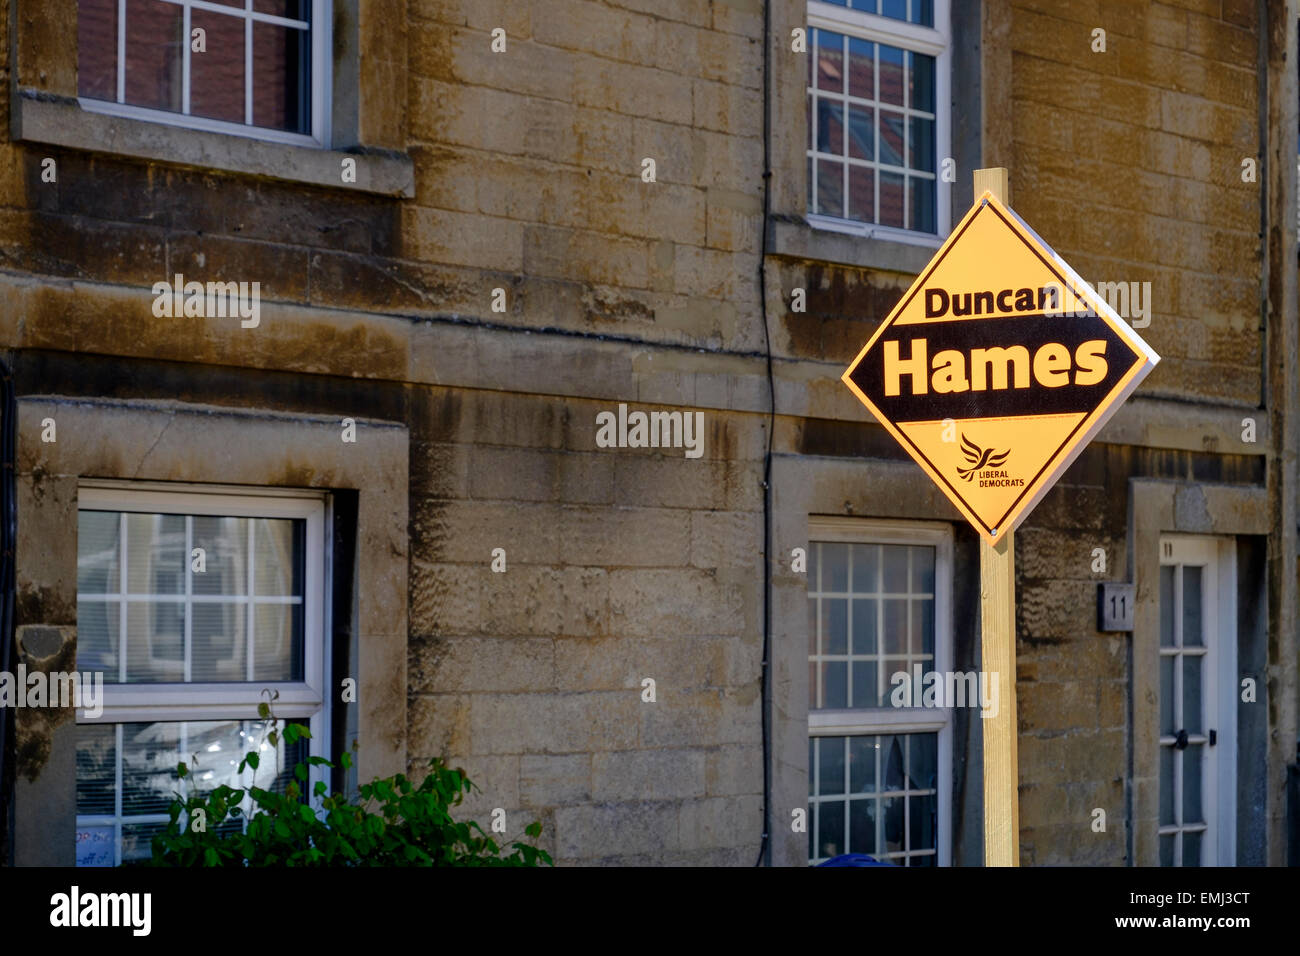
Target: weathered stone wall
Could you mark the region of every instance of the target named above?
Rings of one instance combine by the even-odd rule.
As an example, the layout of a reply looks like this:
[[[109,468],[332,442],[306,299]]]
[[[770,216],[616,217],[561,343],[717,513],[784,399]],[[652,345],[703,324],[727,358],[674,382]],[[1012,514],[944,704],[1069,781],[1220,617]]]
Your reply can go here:
[[[193,155],[174,163],[110,156],[101,142],[75,147],[0,141],[0,337],[24,393],[143,398],[404,423],[410,435],[406,762],[412,773],[435,754],[461,762],[482,788],[469,810],[506,809],[511,838],[535,817],[560,862],[752,863],[763,827],[759,681],[763,587],[763,461],[768,393],[759,282],[763,202],[762,4],[757,0],[411,0],[406,19],[364,23],[360,70],[392,78],[391,98],[368,86],[353,119],[367,143],[410,154],[415,182],[410,199],[206,169]],[[982,6],[983,89],[1008,95],[982,108],[953,77],[963,121],[980,129],[974,147],[953,140],[964,190],[976,165],[1010,166],[1013,205],[1087,280],[1152,282],[1152,325],[1142,333],[1164,359],[1130,405],[1039,506],[1017,537],[1022,861],[1118,864],[1126,861],[1125,782],[1132,722],[1126,638],[1092,630],[1096,580],[1125,578],[1131,477],[1261,485],[1261,447],[1242,443],[1235,423],[1261,401],[1259,192],[1241,180],[1241,159],[1258,155],[1255,5],[1244,0],[1133,3],[987,0]],[[897,487],[900,452],[843,387],[838,375],[904,292],[928,254],[838,236],[832,248],[803,226],[804,64],[784,42],[803,5],[773,4],[773,210],[779,222],[766,288],[778,411],[776,447],[800,482],[800,458],[854,461],[864,489]],[[227,319],[154,319],[149,286],[180,272],[188,278],[261,282],[263,324],[250,331]],[[641,410],[703,411],[706,450],[596,448],[596,415],[622,402]],[[24,82],[66,95],[70,77],[29,66],[76,5],[60,0],[25,18]],[[20,624],[67,624],[62,610],[32,595]],[[194,466],[221,481],[220,452],[195,441]],[[881,492],[853,514],[896,518],[898,502]],[[790,312],[791,289],[807,289],[807,313]],[[1093,28],[1107,29],[1107,53],[1090,51]],[[1089,829],[1096,806],[1108,810],[1107,833]],[[44,157],[57,160],[58,182],[41,182]],[[490,52],[493,28],[506,29],[507,52]],[[1108,572],[1091,572],[1094,547],[1107,551]],[[978,801],[965,808],[964,831],[979,827]],[[336,24],[349,29],[355,5],[340,2]],[[492,549],[505,549],[507,571],[491,571]],[[641,701],[643,678],[656,680],[656,702]],[[973,621],[972,588],[955,614]],[[642,181],[643,159],[655,160],[656,183]],[[938,503],[922,517],[959,520]],[[774,554],[806,542],[775,540]]]

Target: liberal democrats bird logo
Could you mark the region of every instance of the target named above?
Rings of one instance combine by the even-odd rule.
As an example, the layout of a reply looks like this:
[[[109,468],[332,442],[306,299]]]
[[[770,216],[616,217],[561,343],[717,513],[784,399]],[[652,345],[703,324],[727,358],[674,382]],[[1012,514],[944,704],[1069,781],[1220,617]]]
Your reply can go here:
[[[1009,454],[1009,450],[995,454],[992,447],[985,449],[980,448],[962,434],[962,454],[971,465],[968,469],[957,468],[957,472],[962,479],[968,482],[972,480],[976,472],[982,469],[999,467],[1005,462]]]

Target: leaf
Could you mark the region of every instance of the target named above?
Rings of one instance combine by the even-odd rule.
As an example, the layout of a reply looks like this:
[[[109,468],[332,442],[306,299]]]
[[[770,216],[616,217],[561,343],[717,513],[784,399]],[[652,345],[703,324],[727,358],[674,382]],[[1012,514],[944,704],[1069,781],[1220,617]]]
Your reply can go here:
[[[178,762],[177,767],[177,771],[178,777],[183,778],[187,776],[189,772],[185,762]]]

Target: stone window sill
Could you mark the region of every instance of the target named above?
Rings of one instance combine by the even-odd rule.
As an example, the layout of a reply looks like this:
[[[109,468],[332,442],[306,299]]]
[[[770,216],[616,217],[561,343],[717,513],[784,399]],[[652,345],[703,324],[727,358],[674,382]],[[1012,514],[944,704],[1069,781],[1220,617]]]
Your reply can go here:
[[[833,263],[912,275],[919,274],[933,257],[939,244],[914,244],[878,237],[868,237],[818,228],[801,219],[773,219],[769,225],[769,252],[782,257]]]
[[[347,152],[272,142],[84,111],[75,100],[26,89],[20,91],[13,116],[13,138],[18,140],[186,166],[270,177],[278,180],[409,199],[414,196],[413,162],[407,154],[389,151]],[[342,160],[355,160],[356,182],[342,182]]]

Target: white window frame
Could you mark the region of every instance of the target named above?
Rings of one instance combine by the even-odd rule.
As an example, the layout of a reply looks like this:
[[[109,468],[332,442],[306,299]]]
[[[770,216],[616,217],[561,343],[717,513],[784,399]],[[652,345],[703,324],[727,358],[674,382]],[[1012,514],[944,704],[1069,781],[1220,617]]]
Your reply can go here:
[[[951,866],[951,810],[953,709],[948,707],[868,708],[813,710],[810,690],[808,720],[809,737],[920,733],[937,733],[937,866]],[[929,546],[935,549],[934,621],[935,633],[934,671],[945,672],[952,667],[952,592],[953,538],[951,526],[942,522],[894,521],[811,516],[808,527],[808,542]],[[811,781],[812,767],[807,769]]]
[[[311,75],[308,82],[311,99],[310,134],[302,134],[252,125],[253,78],[252,25],[254,21],[287,26],[299,26],[304,22],[254,11],[251,0],[244,0],[244,9],[202,0],[159,0],[183,8],[182,112],[135,106],[125,102],[126,0],[117,0],[116,102],[78,96],[78,103],[87,111],[209,132],[221,133],[286,144],[328,148],[331,136],[332,50],[332,3],[328,0],[313,0],[310,25]],[[245,124],[190,115],[190,37],[192,8],[243,18],[245,29]]]
[[[807,212],[806,219],[814,228],[864,237],[937,248],[951,230],[951,188],[942,179],[942,163],[951,153],[951,66],[952,56],[949,0],[933,0],[935,26],[927,27],[813,0],[807,0],[807,27],[827,30],[935,57],[935,143],[936,159],[935,234]],[[805,122],[811,121],[804,106]],[[808,157],[804,149],[805,164]]]
[[[331,663],[327,651],[329,628],[329,556],[325,545],[331,505],[324,493],[201,485],[186,485],[83,480],[78,487],[78,511],[88,510],[142,513],[302,519],[305,523],[303,595],[304,680],[291,682],[103,684],[100,715],[92,718],[82,709],[75,711],[78,725],[229,720],[259,720],[258,705],[267,701],[266,688],[280,694],[272,703],[272,715],[281,721],[307,722],[311,735],[307,748],[311,756],[325,756],[330,726],[330,696],[325,693]],[[113,826],[119,818],[115,815],[78,814],[78,826]],[[328,768],[311,766],[305,790],[309,793],[317,780],[328,782]],[[132,823],[166,822],[167,815],[132,815]],[[118,790],[121,794],[121,729],[117,729]],[[115,846],[115,862],[120,864],[121,842]],[[319,798],[311,796],[311,804],[319,809]]]

